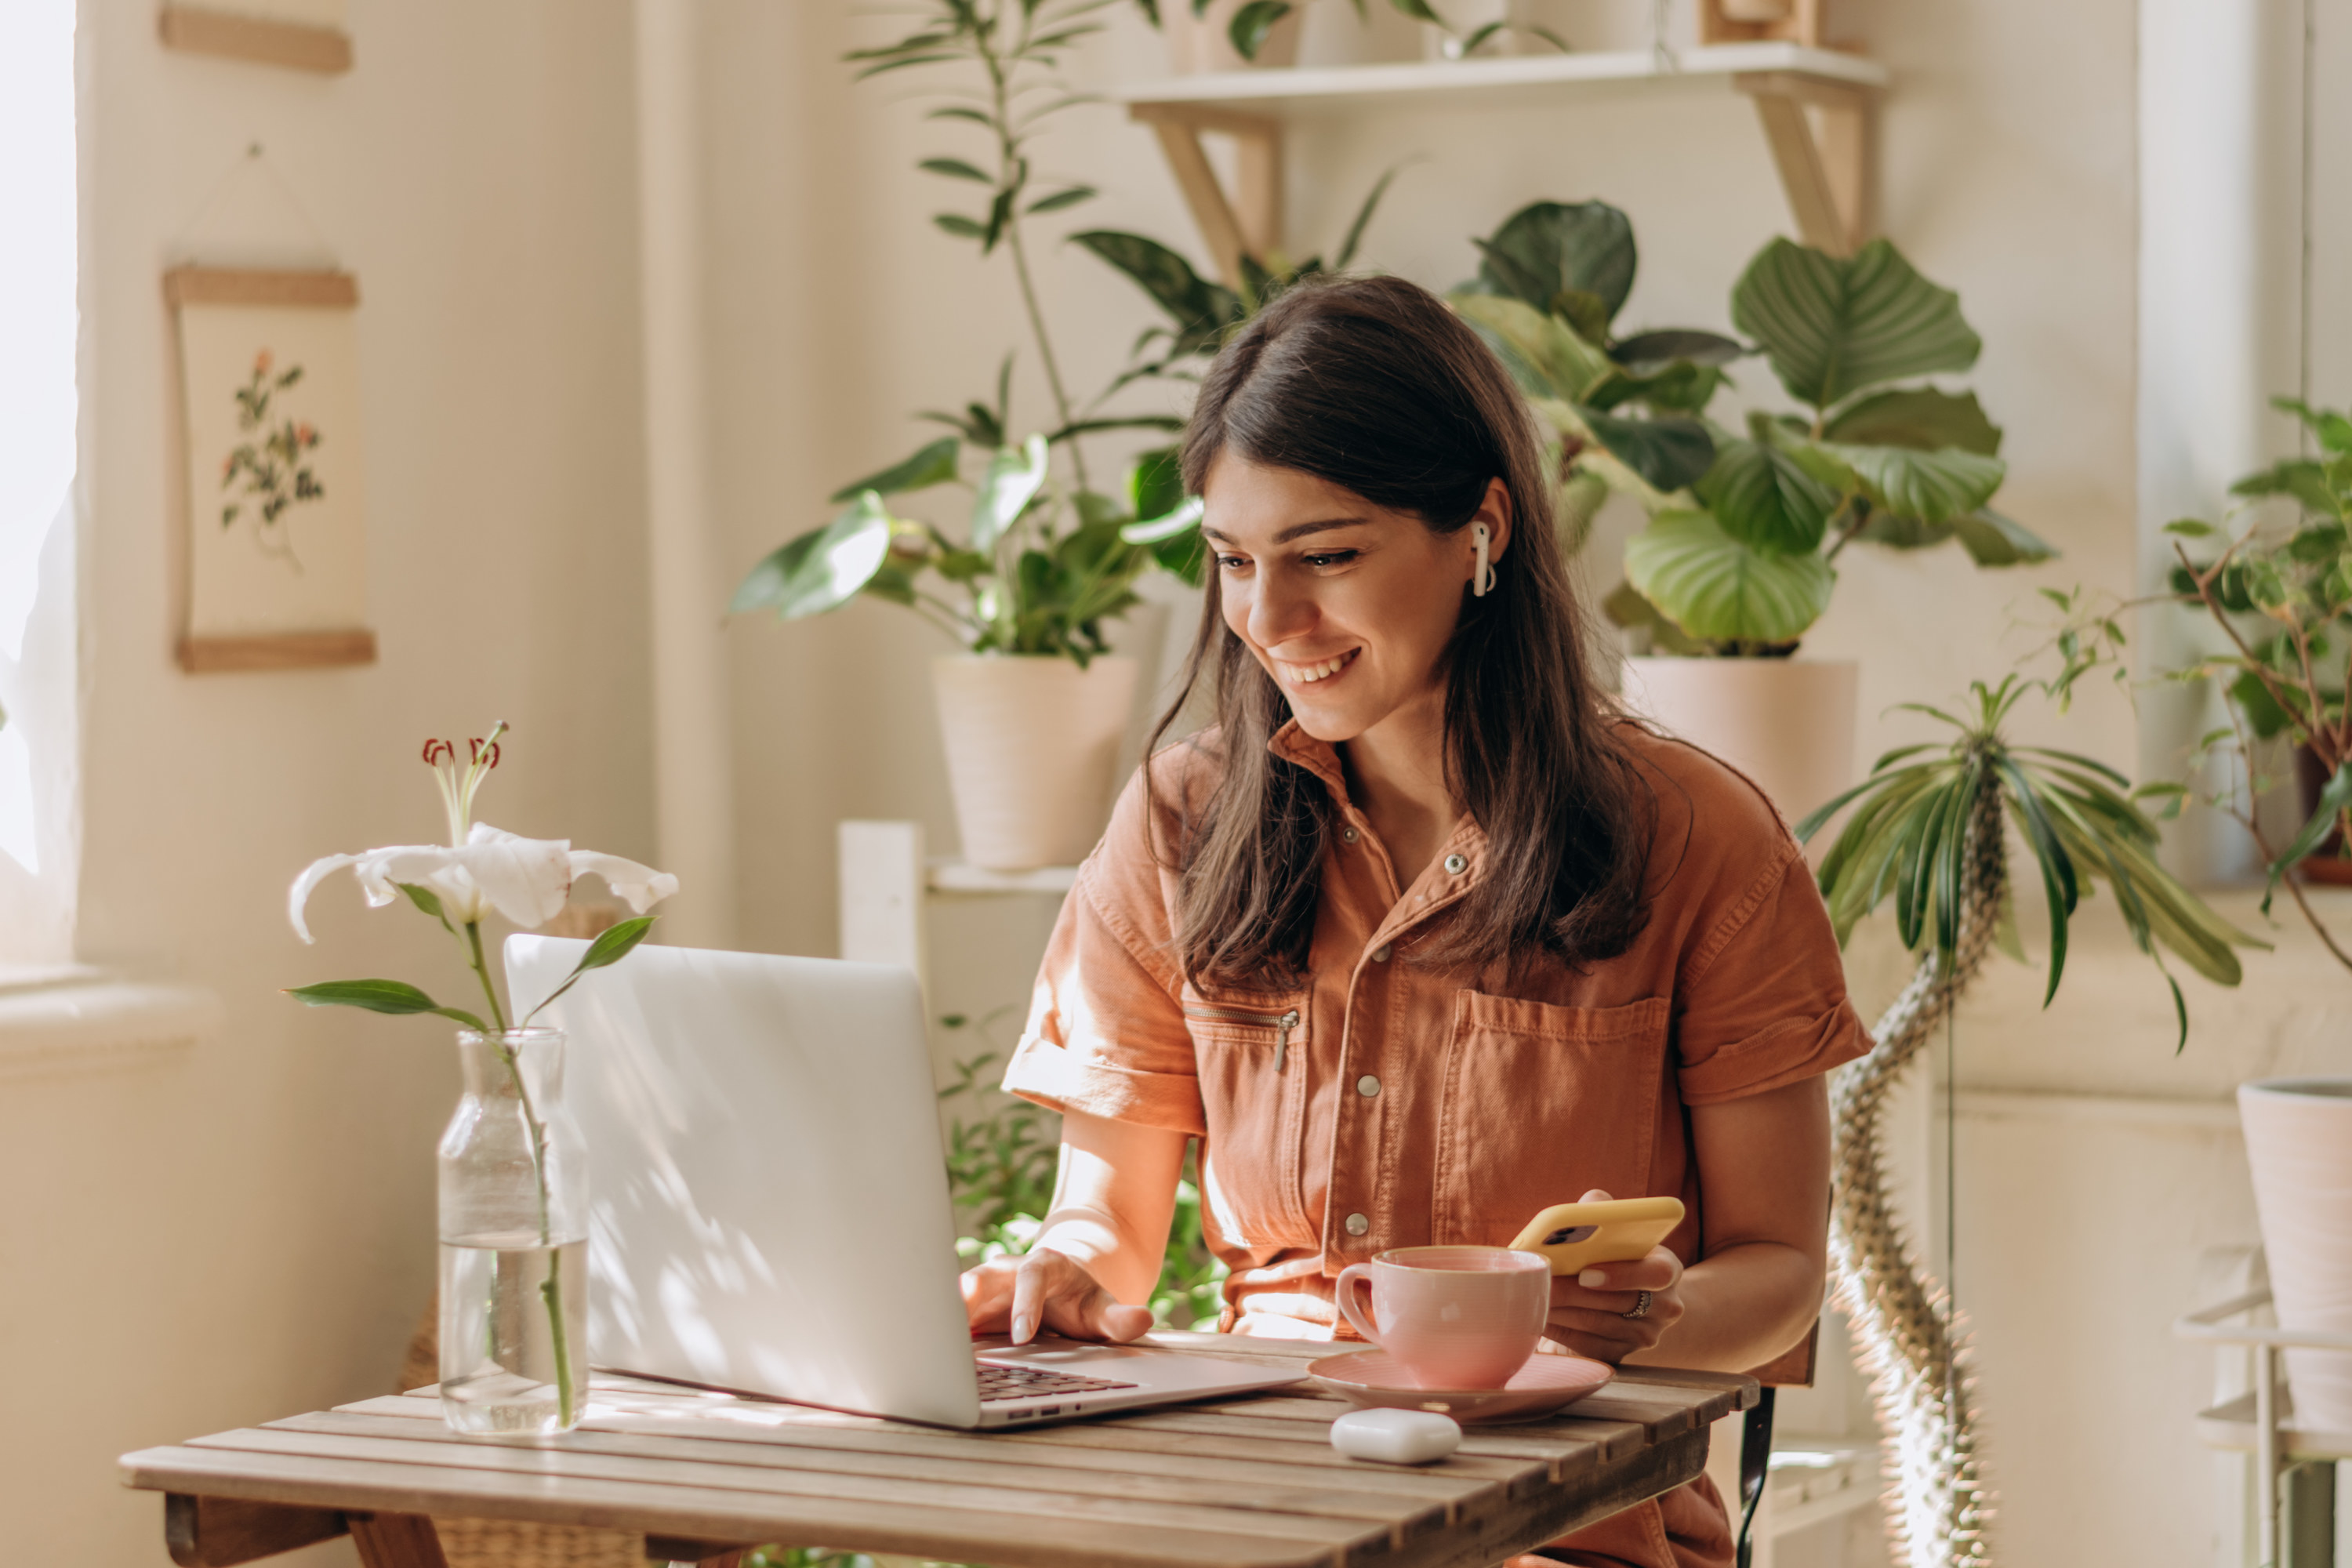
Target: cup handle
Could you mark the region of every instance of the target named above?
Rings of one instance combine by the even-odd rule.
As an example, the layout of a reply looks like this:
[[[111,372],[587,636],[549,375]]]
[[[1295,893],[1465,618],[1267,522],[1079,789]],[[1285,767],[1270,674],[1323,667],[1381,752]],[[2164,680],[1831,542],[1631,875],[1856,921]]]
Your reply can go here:
[[[1378,1346],[1381,1341],[1368,1315],[1359,1311],[1357,1285],[1370,1283],[1370,1266],[1357,1263],[1344,1268],[1336,1284],[1335,1300],[1343,1317],[1367,1342]]]

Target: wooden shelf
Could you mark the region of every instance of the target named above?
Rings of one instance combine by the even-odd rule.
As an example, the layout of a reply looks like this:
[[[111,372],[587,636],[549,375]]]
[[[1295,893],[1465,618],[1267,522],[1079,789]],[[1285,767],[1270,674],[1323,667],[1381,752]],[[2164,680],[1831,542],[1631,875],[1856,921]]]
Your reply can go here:
[[[1401,99],[1437,104],[1452,97],[1492,104],[1500,93],[1518,101],[1583,85],[1653,81],[1717,85],[1744,73],[1787,73],[1859,89],[1882,89],[1890,79],[1885,67],[1863,56],[1787,43],[1758,41],[1661,52],[1650,49],[1213,73],[1129,85],[1108,95],[1129,105],[1225,105],[1269,110],[1292,110]]]
[[[1890,79],[1885,66],[1864,57],[1800,43],[1754,40],[1706,47],[1214,73],[1133,84],[1109,95],[1154,131],[1219,271],[1229,286],[1239,287],[1243,254],[1263,255],[1279,244],[1282,214],[1281,140],[1285,118],[1372,105],[1497,107],[1589,89],[1625,90],[1643,84],[1727,87],[1752,98],[1802,239],[1833,255],[1852,255],[1874,229],[1876,99]],[[1200,145],[1203,132],[1231,136],[1239,148],[1235,190],[1227,193]]]

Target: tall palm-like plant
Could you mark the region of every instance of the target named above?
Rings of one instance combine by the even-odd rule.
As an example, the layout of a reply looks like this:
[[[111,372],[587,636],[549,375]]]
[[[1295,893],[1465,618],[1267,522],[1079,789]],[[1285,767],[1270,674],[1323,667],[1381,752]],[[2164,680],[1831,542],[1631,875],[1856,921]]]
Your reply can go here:
[[[1844,807],[1854,809],[1820,868],[1819,883],[1843,943],[1861,919],[1893,896],[1900,936],[1918,959],[1908,985],[1875,1023],[1873,1052],[1836,1072],[1832,1080],[1834,1191],[1829,1253],[1835,1300],[1847,1315],[1893,1451],[1889,1463],[1899,1484],[1888,1505],[1907,1561],[1923,1568],[1989,1562],[1990,1492],[1981,1475],[1968,1349],[1949,1297],[1915,1262],[1890,1205],[1879,1131],[1889,1095],[1953,1010],[1996,944],[2024,957],[2008,907],[2008,825],[2013,821],[2044,889],[2052,926],[2045,1005],[2063,978],[2069,921],[2093,880],[2107,880],[2136,944],[2166,973],[2185,1044],[2186,1005],[2158,951],[2159,945],[2215,983],[2234,986],[2242,974],[2233,947],[2267,945],[2230,925],[2155,862],[2157,830],[2123,775],[2086,756],[2010,742],[2002,726],[2025,693],[2038,689],[2061,700],[2094,660],[2074,656],[2071,640],[2066,668],[2055,680],[1975,683],[1968,717],[1912,704],[1956,731],[1949,743],[1904,746],[1880,758],[1866,782],[1805,817],[1796,831],[1808,841]]]

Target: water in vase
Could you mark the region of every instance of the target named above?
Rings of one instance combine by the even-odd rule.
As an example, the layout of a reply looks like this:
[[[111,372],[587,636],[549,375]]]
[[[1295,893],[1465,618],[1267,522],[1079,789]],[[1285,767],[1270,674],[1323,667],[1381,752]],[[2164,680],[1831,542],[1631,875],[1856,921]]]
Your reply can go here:
[[[584,1238],[541,1247],[535,1232],[446,1238],[440,1247],[440,1390],[445,1418],[455,1430],[485,1435],[528,1436],[562,1431],[576,1423],[586,1394],[587,1244]]]

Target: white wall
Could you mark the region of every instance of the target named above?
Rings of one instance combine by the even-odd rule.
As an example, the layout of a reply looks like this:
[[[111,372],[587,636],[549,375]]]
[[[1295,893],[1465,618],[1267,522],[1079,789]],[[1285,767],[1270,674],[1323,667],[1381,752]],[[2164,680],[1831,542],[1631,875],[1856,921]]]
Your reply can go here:
[[[163,52],[149,5],[91,0],[82,5],[86,481],[83,959],[210,987],[225,1004],[226,1026],[194,1049],[141,1068],[11,1081],[0,1088],[0,1349],[13,1374],[0,1454],[0,1509],[19,1557],[129,1564],[162,1562],[159,1500],[117,1488],[117,1452],[386,1391],[433,1280],[432,1146],[457,1089],[444,1027],[293,1005],[277,988],[320,979],[385,973],[457,994],[466,975],[440,934],[410,910],[365,911],[348,879],[321,889],[310,951],[286,928],[285,885],[312,856],[440,836],[441,815],[417,751],[427,734],[466,738],[503,716],[515,729],[481,811],[500,826],[650,856],[629,14],[621,0],[352,0],[358,68],[331,79]],[[257,138],[359,284],[376,666],[355,670],[188,678],[175,668],[165,578],[165,318],[158,279],[206,192]]]

